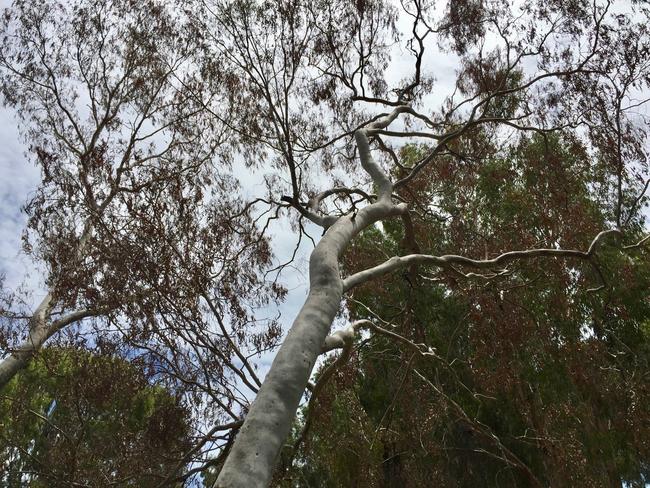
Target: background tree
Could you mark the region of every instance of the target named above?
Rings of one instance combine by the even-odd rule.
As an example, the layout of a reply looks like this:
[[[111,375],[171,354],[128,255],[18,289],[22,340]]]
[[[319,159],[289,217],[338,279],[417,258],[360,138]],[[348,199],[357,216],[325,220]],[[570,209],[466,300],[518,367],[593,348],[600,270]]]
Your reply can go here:
[[[16,2],[3,18],[3,46],[0,53],[4,102],[17,111],[32,160],[42,170],[42,182],[25,207],[29,218],[24,248],[42,274],[47,294],[33,310],[28,299],[15,290],[4,290],[0,312],[3,359],[0,363],[0,385],[6,385],[54,335],[59,345],[81,349],[101,347],[122,351],[122,357],[152,365],[157,383],[182,396],[185,407],[207,421],[192,423],[194,444],[177,461],[179,471],[190,462],[206,461],[208,453],[228,441],[221,433],[237,426],[260,382],[249,358],[275,345],[279,331],[274,317],[264,317],[255,311],[285,294],[281,286],[265,282],[260,270],[273,259],[268,243],[239,193],[239,184],[231,171],[229,128],[211,117],[193,95],[203,84],[194,58],[203,39],[185,20],[185,13],[164,2],[79,2]],[[183,473],[167,473],[171,479]]]
[[[644,432],[649,411],[636,401],[648,395],[642,379],[648,372],[648,261],[641,249],[626,262],[614,248],[599,253],[599,262],[611,282],[601,296],[588,291],[588,278],[564,263],[516,267],[509,278],[461,280],[451,276],[433,278],[420,268],[379,283],[368,283],[355,291],[348,305],[354,318],[390,321],[381,326],[414,342],[397,342],[379,333],[357,341],[350,362],[335,374],[309,414],[313,419],[296,463],[284,479],[294,479],[292,486],[315,486],[316,473],[335,486],[342,479],[350,486],[430,486],[432,482],[454,486],[620,486],[623,480],[634,487],[647,483],[647,447]],[[423,178],[420,192],[440,194],[437,211],[449,219],[417,220],[414,226],[419,243],[445,229],[451,241],[440,244],[454,248],[472,245],[475,249],[505,240],[520,247],[535,235],[556,235],[579,240],[587,233],[583,227],[603,227],[602,203],[588,188],[600,171],[577,141],[550,136],[523,137],[505,158],[497,153],[486,158],[478,170],[452,157],[441,173]],[[349,266],[357,266],[400,251],[405,242],[402,226],[393,225],[368,231],[351,251]],[[413,158],[419,154],[418,148],[407,148]],[[475,198],[459,200],[468,191]]]
[[[191,447],[191,418],[181,399],[165,388],[153,384],[150,366],[141,361],[127,361],[112,354],[94,354],[81,350],[66,348],[47,348],[29,367],[14,378],[4,390],[1,402],[3,486],[155,486],[176,467],[177,459]]]
[[[16,109],[24,122],[23,133],[37,164],[42,168],[43,183],[26,207],[29,217],[26,249],[47,266],[46,285],[49,291],[33,313],[25,315],[30,335],[1,363],[3,385],[28,361],[33,351],[59,329],[87,317],[101,315],[135,300],[127,293],[139,294],[139,289],[123,290],[119,285],[111,287],[105,284],[106,252],[94,252],[98,242],[103,242],[104,221],[124,220],[129,197],[157,181],[192,176],[203,161],[209,158],[214,143],[196,144],[197,152],[189,155],[186,146],[197,142],[198,114],[176,87],[184,59],[193,46],[170,52],[174,42],[180,47],[188,40],[176,39],[172,15],[152,2],[135,9],[125,3],[104,1],[92,8],[84,3],[38,5],[32,2],[18,2],[10,9],[4,19],[1,61],[3,69],[2,88],[5,102]],[[4,343],[13,342],[22,331],[23,321],[15,319]]]

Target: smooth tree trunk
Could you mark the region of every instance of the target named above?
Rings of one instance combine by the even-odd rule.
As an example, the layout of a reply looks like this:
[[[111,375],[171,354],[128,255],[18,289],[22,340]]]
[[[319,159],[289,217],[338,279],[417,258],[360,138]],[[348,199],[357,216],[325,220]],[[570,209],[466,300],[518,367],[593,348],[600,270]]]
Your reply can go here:
[[[266,487],[270,483],[281,449],[290,432],[293,420],[315,364],[340,306],[344,289],[339,267],[340,258],[355,236],[374,223],[406,212],[405,204],[392,204],[392,184],[381,170],[372,160],[365,131],[358,131],[356,137],[362,164],[379,189],[379,196],[377,201],[363,208],[356,214],[342,216],[330,227],[311,254],[309,266],[310,291],[306,300],[281,346],[240,430],[215,484],[214,488],[245,488]]]
[[[29,362],[32,358],[49,338],[64,327],[88,317],[96,316],[106,310],[102,308],[88,310],[84,309],[72,312],[54,321],[48,321],[49,311],[52,300],[52,294],[48,293],[36,310],[30,322],[30,328],[28,338],[23,343],[13,350],[9,356],[0,361],[0,390],[20,371],[28,366]]]
[[[52,334],[48,325],[47,320],[49,313],[52,300],[52,294],[48,293],[43,299],[37,308],[30,322],[30,327],[28,338],[9,355],[0,362],[0,390],[21,370],[26,367],[34,353],[39,350],[42,345]]]

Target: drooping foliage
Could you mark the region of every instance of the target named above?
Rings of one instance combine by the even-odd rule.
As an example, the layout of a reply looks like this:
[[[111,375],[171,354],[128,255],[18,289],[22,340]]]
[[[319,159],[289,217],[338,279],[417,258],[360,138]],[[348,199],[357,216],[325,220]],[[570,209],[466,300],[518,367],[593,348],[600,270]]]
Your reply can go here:
[[[154,366],[156,382],[183,396],[196,419],[188,477],[202,473],[219,488],[266,486],[288,434],[299,450],[285,449],[277,483],[415,486],[438,482],[450,485],[562,486],[642,483],[648,451],[643,440],[646,362],[647,252],[643,211],[650,185],[645,124],[650,61],[649,9],[639,1],[623,6],[606,1],[448,1],[203,0],[182,2],[114,0],[41,3],[18,0],[3,21],[0,66],[4,101],[18,112],[31,155],[42,171],[42,182],[29,202],[26,250],[41,267],[47,293],[39,306],[18,306],[2,293],[0,383],[24,368],[51,336],[81,349],[95,344]],[[295,251],[289,263],[274,263],[269,241],[272,222],[287,216],[298,245],[310,239],[315,247],[309,266],[310,291],[262,384],[253,359],[280,343],[281,330],[268,306],[285,295],[275,272],[306,268]],[[307,382],[320,354],[340,346],[344,351],[330,366],[352,361],[323,388]],[[303,424],[291,434],[291,421],[306,389],[313,391]],[[328,335],[335,319],[362,319]]]
[[[513,267],[504,276],[465,278],[451,271],[434,275],[420,266],[357,289],[348,302],[351,318],[381,319],[392,330],[436,352],[425,357],[380,335],[359,338],[351,361],[332,378],[312,415],[311,433],[285,479],[294,479],[292,486],[320,486],[316,479],[326,479],[321,486],[335,486],[345,480],[345,486],[606,486],[644,486],[648,479],[649,388],[645,379],[650,371],[650,305],[647,294],[650,284],[650,261],[644,249],[624,256],[614,244],[598,252],[598,269],[579,263],[552,260]],[[430,200],[433,212],[413,218],[413,237],[420,248],[434,248],[436,254],[457,252],[472,256],[493,255],[504,250],[534,248],[542,241],[579,249],[589,245],[588,237],[604,226],[608,208],[601,192],[604,158],[592,157],[577,140],[555,135],[522,137],[507,153],[493,149],[479,162],[451,157],[431,174],[421,176],[417,197]],[[369,229],[351,253],[349,267],[364,268],[386,255],[403,254],[408,244],[402,225],[384,225],[382,229]],[[408,147],[413,159],[421,148]]]
[[[68,2],[17,1],[4,14],[0,28],[0,86],[3,104],[16,111],[28,158],[41,170],[41,181],[26,203],[27,225],[24,235],[24,250],[38,270],[45,293],[40,305],[21,289],[3,290],[0,312],[0,386],[28,364],[46,342],[55,336],[61,345],[82,350],[100,347],[155,365],[158,382],[183,395],[186,406],[209,421],[193,424],[197,450],[192,453],[197,462],[205,461],[204,450],[216,449],[225,440],[203,435],[217,424],[237,422],[261,383],[249,359],[276,345],[280,333],[275,312],[264,315],[256,311],[283,298],[283,286],[267,281],[262,273],[274,258],[267,238],[242,194],[228,142],[232,134],[228,126],[212,116],[199,96],[206,88],[197,57],[203,48],[201,36],[193,29],[185,11],[165,1],[78,1]]]

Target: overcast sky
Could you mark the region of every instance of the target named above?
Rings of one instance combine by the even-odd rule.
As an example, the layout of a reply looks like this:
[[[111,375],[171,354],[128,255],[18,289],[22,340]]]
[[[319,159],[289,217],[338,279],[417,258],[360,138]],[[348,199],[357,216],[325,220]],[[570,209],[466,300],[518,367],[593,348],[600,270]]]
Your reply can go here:
[[[5,274],[8,287],[18,286],[28,277],[32,288],[39,288],[31,261],[21,251],[21,236],[26,223],[26,216],[21,210],[31,192],[33,192],[40,180],[40,172],[34,165],[27,162],[25,155],[25,145],[21,143],[13,114],[9,110],[2,108],[0,112],[0,273]]]
[[[26,146],[20,139],[12,112],[6,109],[0,109],[0,273],[6,275],[6,285],[11,289],[24,282],[33,292],[32,302],[36,302],[44,293],[42,276],[34,267],[33,263],[21,252],[21,234],[26,224],[26,217],[21,208],[39,183],[40,171],[25,158]],[[307,264],[308,254],[313,245],[306,238],[292,267],[283,273],[282,280],[289,290],[289,294],[281,309],[283,325],[288,328],[303,302],[307,292]],[[424,71],[435,75],[437,80],[434,92],[427,102],[436,107],[453,88],[457,60],[455,56],[442,53],[433,46],[427,46],[431,50],[425,58]],[[274,239],[274,249],[278,262],[283,262],[291,255],[297,239],[286,222],[276,221],[271,228]],[[395,50],[389,74],[389,81],[396,81],[412,73],[412,57],[404,51]],[[243,180],[247,194],[253,196],[262,193],[260,174]],[[271,354],[263,358],[263,367],[270,365]],[[317,228],[310,233],[316,240],[321,235]],[[0,7],[5,8],[10,2],[6,0],[0,0]],[[409,26],[403,23],[402,30],[408,30]]]
[[[40,182],[40,170],[26,157],[27,145],[20,138],[13,112],[3,107],[0,111],[0,273],[6,276],[5,286],[12,289],[24,284],[32,293],[29,301],[35,306],[46,293],[42,274],[21,250],[21,236],[26,224],[26,216],[21,209]],[[282,323],[286,331],[297,314],[308,292],[308,255],[313,246],[308,239],[304,239],[293,264],[282,273],[281,281],[290,291],[280,308]],[[286,221],[274,221],[270,229],[273,237],[273,247],[278,263],[286,261],[290,257],[298,239]],[[439,88],[433,96],[431,102],[439,104],[453,84],[455,59],[439,52],[427,59],[435,62]],[[391,69],[388,75],[389,81],[397,81],[410,73],[413,69],[412,56],[396,48]],[[262,172],[243,179],[245,192],[252,198],[264,193]],[[266,354],[259,363],[263,375],[272,361],[273,354]],[[316,241],[320,238],[321,231],[309,225],[310,234]],[[271,317],[278,311],[271,308],[263,312]],[[0,0],[0,7],[4,8],[11,3],[7,0]]]

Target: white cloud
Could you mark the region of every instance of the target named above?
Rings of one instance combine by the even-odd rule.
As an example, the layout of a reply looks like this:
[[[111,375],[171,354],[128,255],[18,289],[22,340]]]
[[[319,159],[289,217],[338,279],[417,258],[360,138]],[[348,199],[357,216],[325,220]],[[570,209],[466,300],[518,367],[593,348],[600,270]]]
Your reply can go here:
[[[28,162],[25,156],[26,147],[20,140],[15,117],[9,110],[2,108],[0,112],[0,272],[6,275],[7,286],[16,287],[30,276],[29,287],[36,291],[40,289],[40,281],[36,275],[34,266],[30,259],[22,252],[21,236],[26,224],[26,215],[21,209],[37,186],[40,179],[39,169]]]

